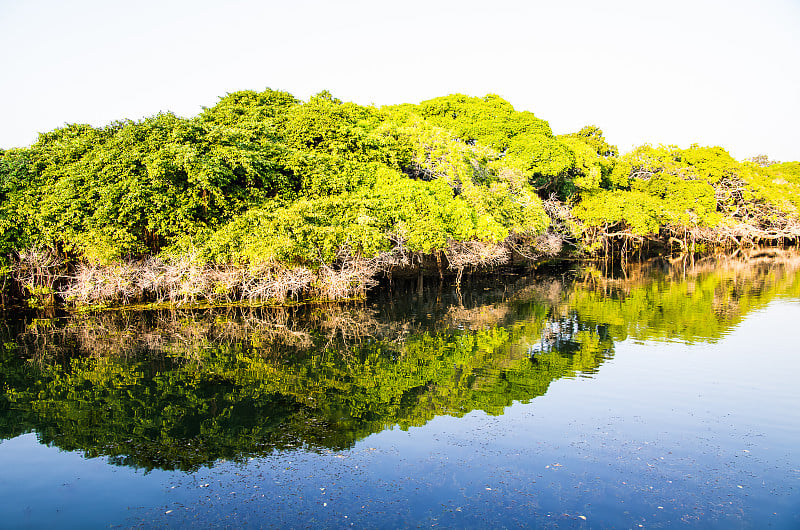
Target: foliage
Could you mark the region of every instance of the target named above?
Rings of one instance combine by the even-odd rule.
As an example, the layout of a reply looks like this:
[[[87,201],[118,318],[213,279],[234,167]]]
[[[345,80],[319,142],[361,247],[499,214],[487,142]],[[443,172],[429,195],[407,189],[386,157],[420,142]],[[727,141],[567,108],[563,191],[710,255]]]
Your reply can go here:
[[[301,103],[289,93],[267,89],[263,92],[247,91],[240,91],[228,94],[220,99],[218,103],[210,108],[205,108],[199,117],[202,122],[216,126],[236,129],[246,133],[249,141],[258,142],[272,142],[283,135],[290,110]]]
[[[3,157],[9,170],[3,180],[16,185],[8,202],[4,201],[4,221],[17,220],[10,228],[18,238],[14,243],[28,246],[33,243],[54,245],[73,255],[92,261],[104,262],[123,256],[155,252],[177,239],[215,226],[228,217],[267,197],[286,184],[286,176],[275,170],[265,148],[247,142],[233,129],[204,126],[197,120],[186,120],[170,114],[162,114],[136,123],[123,121],[98,130],[85,126],[69,126],[44,135],[26,152]],[[23,185],[26,178],[32,185]]]
[[[462,140],[469,143],[477,142],[501,151],[509,146],[509,139],[522,134],[532,135],[553,136],[548,122],[535,117],[532,113],[515,111],[511,104],[498,96],[490,94],[482,98],[465,96],[460,93],[424,101],[417,106],[417,112],[432,124],[452,131]]]
[[[796,216],[800,210],[800,162],[774,163],[766,168],[758,168],[744,173],[750,185],[768,201],[774,204],[785,213]]]
[[[671,146],[654,147],[645,145],[620,158],[609,176],[621,188],[612,192],[587,191],[573,212],[590,227],[614,227],[618,230],[628,230],[635,235],[653,237],[666,230],[667,234],[691,231],[696,234],[698,228],[712,228],[722,235],[716,238],[736,242],[738,238],[768,238],[775,234],[781,237],[798,238],[800,234],[796,227],[800,185],[797,175],[792,175],[792,165],[778,164],[766,166],[751,162],[737,162],[722,148],[693,146],[683,149]]]
[[[590,226],[599,227],[614,226],[620,224],[629,227],[634,234],[644,235],[658,232],[664,220],[664,215],[661,201],[643,191],[616,190],[614,191],[602,191],[583,199],[573,210],[575,216]]]
[[[605,179],[607,185],[613,185],[615,181],[611,178],[617,149],[606,142],[601,130],[595,126],[587,126],[574,134],[554,137],[548,123],[537,118],[532,113],[515,111],[510,103],[494,94],[479,98],[456,94],[421,102],[416,110],[427,122],[452,131],[460,139],[470,145],[485,145],[500,152],[493,165],[495,170],[510,169],[521,172],[535,188],[545,195],[556,193],[564,199],[581,190],[597,189],[601,184],[601,179]]]
[[[232,92],[192,119],[165,113],[137,121],[118,121],[103,127],[75,124],[44,133],[29,148],[0,151],[0,253],[10,269],[9,257],[29,249],[53,248],[73,270],[78,264],[102,265],[155,258],[165,261],[191,255],[213,262],[255,268],[274,265],[314,267],[335,266],[344,255],[371,259],[394,252],[438,255],[454,248],[500,245],[534,259],[537,239],[553,254],[577,237],[594,238],[601,227],[653,238],[688,230],[715,229],[722,240],[800,239],[800,180],[797,163],[738,162],[720,147],[641,147],[621,157],[597,126],[589,125],[575,133],[555,136],[547,122],[493,94],[478,98],[456,94],[420,102],[381,108],[348,103],[322,91],[303,103],[284,91],[268,90]]]
[[[498,183],[488,188],[472,186],[456,197],[445,180],[422,181],[410,179],[388,169],[374,172],[375,183],[373,187],[345,193],[310,199],[300,199],[284,205],[275,203],[251,210],[220,229],[201,247],[207,258],[216,262],[244,261],[254,265],[262,263],[284,263],[315,266],[334,262],[342,249],[364,257],[372,257],[399,244],[411,252],[429,252],[445,248],[449,240],[468,240],[501,241],[513,231],[538,233],[544,230],[547,222],[538,198],[523,191],[512,194],[504,184]]]

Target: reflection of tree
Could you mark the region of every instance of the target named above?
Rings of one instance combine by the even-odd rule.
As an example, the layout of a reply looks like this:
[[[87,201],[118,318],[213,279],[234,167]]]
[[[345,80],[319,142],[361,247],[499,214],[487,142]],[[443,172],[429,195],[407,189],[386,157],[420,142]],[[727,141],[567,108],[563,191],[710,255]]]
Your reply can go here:
[[[107,456],[115,463],[145,468],[193,469],[216,461],[300,446],[312,448],[346,448],[367,435],[395,425],[405,428],[425,423],[438,414],[462,415],[475,409],[498,415],[514,401],[528,401],[545,393],[554,379],[595,373],[613,351],[615,341],[628,337],[715,340],[747,313],[782,292],[800,293],[797,259],[744,259],[691,263],[663,261],[629,267],[626,279],[613,279],[586,268],[574,283],[552,278],[529,280],[515,277],[501,285],[476,283],[460,297],[439,284],[408,296],[401,284],[394,287],[400,296],[373,306],[366,304],[191,311],[125,312],[77,315],[63,320],[33,320],[1,328],[0,377],[5,387],[0,405],[0,439],[35,429],[43,442],[95,456]]]
[[[694,261],[687,256],[672,260],[664,258],[627,266],[624,277],[611,278],[604,276],[596,268],[585,271],[581,288],[572,289],[568,303],[582,321],[608,325],[609,333],[614,340],[622,340],[631,337],[642,340],[659,339],[693,341],[716,341],[752,311],[765,305],[780,293],[800,295],[798,276],[800,269],[800,256],[797,252],[778,249],[756,249],[748,252],[739,251],[733,256],[714,256]]]
[[[613,340],[609,337],[607,325],[594,325],[580,320],[574,312],[567,317],[554,319],[546,323],[542,333],[541,342],[531,347],[530,351],[533,361],[537,363],[543,358],[554,354],[569,355],[576,370],[584,374],[596,374],[599,364],[594,361],[598,357],[603,358],[613,352]]]
[[[97,315],[80,315],[61,321],[31,321],[23,332],[8,330],[1,366],[6,384],[2,437],[9,437],[34,428],[43,442],[95,456],[108,455],[113,462],[147,468],[189,469],[218,460],[296,446],[342,448],[367,435],[393,425],[422,425],[438,414],[462,415],[477,408],[496,415],[515,400],[527,401],[545,392],[551,380],[596,367],[602,358],[572,363],[573,353],[552,352],[546,360],[530,361],[530,345],[538,340],[548,308],[531,300],[512,309],[509,303],[444,308],[433,321],[423,325],[414,319],[386,320],[364,306],[326,306],[198,312],[104,313]]]

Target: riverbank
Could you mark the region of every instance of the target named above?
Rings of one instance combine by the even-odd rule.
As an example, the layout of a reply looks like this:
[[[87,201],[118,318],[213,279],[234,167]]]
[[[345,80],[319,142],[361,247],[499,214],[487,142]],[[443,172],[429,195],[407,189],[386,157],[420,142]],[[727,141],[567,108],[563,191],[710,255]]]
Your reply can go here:
[[[412,279],[420,285],[427,281],[446,280],[458,289],[465,274],[487,276],[508,271],[530,273],[543,267],[559,267],[558,263],[575,261],[600,262],[606,267],[618,267],[659,256],[669,261],[697,262],[738,256],[744,260],[792,257],[795,247],[782,245],[726,248],[717,247],[717,252],[663,253],[671,245],[679,251],[686,247],[662,240],[649,246],[629,247],[627,253],[611,251],[615,243],[608,244],[609,252],[592,257],[565,253],[532,260],[508,247],[480,245],[459,245],[450,253],[402,256],[385,253],[372,259],[350,258],[333,265],[313,269],[301,267],[290,268],[276,266],[257,269],[229,265],[221,266],[201,262],[195,257],[167,263],[156,258],[94,266],[79,264],[72,268],[50,253],[27,253],[27,263],[17,264],[16,277],[37,288],[15,299],[16,304],[32,308],[56,307],[76,311],[123,308],[134,309],[155,309],[172,307],[197,308],[241,306],[287,305],[364,299],[368,291],[381,283]],[[18,281],[15,288],[20,292],[23,282]],[[695,239],[694,248],[701,246]]]

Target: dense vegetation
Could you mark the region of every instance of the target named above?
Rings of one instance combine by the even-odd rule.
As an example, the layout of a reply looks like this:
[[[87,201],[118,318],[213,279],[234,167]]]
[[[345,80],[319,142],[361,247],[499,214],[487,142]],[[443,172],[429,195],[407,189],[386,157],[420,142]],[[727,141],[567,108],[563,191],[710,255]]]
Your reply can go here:
[[[345,297],[365,291],[378,273],[424,266],[460,274],[465,268],[490,267],[516,259],[530,261],[566,252],[580,255],[638,250],[649,244],[694,251],[697,246],[726,246],[768,241],[796,241],[800,234],[800,162],[776,164],[762,158],[749,162],[736,161],[720,148],[641,147],[621,157],[596,126],[588,126],[573,134],[554,136],[548,123],[492,94],[482,98],[453,95],[422,102],[379,108],[343,102],[324,92],[303,103],[286,92],[233,92],[191,120],[164,113],[136,122],[123,120],[101,128],[74,124],[44,134],[29,148],[0,151],[0,284],[35,302],[122,303],[143,300],[183,302],[281,299],[288,296]]]

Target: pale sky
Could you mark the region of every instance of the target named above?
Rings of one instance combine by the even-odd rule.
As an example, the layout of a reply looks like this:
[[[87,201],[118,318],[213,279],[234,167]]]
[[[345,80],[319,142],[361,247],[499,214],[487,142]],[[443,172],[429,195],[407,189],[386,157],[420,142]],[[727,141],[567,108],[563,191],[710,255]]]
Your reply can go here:
[[[325,88],[342,100],[379,105],[419,101],[458,92],[478,96],[496,92],[520,110],[528,110],[549,121],[556,134],[570,132],[594,123],[624,152],[641,143],[720,145],[740,159],[763,153],[783,162],[800,158],[800,0],[678,0],[654,2],[643,0],[458,1],[408,0],[404,2],[284,0],[280,2],[181,0],[0,0],[0,148],[26,146],[35,141],[38,133],[71,123],[102,125],[118,119],[139,119],[165,110],[192,117],[224,95],[240,89],[282,89],[304,100]]]

